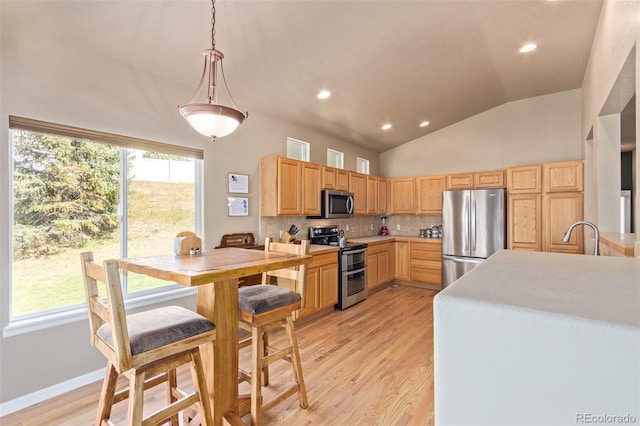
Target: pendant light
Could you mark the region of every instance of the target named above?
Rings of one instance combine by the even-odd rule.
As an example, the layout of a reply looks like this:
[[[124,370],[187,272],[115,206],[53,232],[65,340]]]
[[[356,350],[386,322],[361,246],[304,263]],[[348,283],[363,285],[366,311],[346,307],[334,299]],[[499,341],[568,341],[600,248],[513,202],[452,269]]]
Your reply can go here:
[[[219,137],[223,137],[233,132],[248,116],[248,112],[241,112],[231,97],[225,78],[222,62],[224,55],[219,51],[215,49],[215,0],[212,0],[211,41],[211,49],[204,50],[205,61],[202,76],[195,93],[186,105],[178,107],[180,113],[197,132],[210,137],[214,140]],[[223,83],[228,97],[233,107],[224,106],[217,104],[217,77],[218,65],[219,63]],[[206,102],[198,103],[197,99],[205,83],[207,87],[207,97]]]

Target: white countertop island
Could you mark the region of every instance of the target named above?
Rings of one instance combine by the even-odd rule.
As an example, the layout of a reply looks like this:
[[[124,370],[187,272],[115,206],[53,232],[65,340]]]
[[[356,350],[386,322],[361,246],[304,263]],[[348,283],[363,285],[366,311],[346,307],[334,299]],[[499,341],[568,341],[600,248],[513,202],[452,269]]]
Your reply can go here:
[[[640,423],[640,258],[602,257],[502,250],[442,291],[434,300],[435,420],[438,425],[556,425],[595,423],[625,423],[624,416],[631,416],[626,423]]]

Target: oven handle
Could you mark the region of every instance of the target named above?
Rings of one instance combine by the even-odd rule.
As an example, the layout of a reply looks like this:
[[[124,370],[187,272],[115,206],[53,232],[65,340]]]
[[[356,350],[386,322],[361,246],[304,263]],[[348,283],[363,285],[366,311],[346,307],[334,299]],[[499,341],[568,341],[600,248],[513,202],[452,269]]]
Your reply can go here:
[[[364,267],[356,270],[347,271],[343,271],[343,276],[354,275],[358,273],[364,272],[368,267],[365,265]]]
[[[368,247],[364,247],[366,248],[358,249],[354,250],[342,251],[341,255],[343,256],[357,254],[362,253],[366,253],[368,249]]]

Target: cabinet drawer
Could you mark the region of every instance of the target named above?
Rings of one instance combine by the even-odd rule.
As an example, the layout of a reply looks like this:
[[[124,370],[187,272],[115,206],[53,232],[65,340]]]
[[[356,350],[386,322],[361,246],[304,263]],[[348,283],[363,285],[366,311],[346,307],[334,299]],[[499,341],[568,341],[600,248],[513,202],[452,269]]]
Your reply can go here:
[[[329,253],[316,255],[313,255],[313,259],[309,267],[315,267],[333,263],[337,263],[337,252],[333,253]]]
[[[424,282],[428,283],[441,284],[441,271],[437,270],[422,268],[411,268],[411,281]]]
[[[414,268],[423,269],[428,269],[440,271],[441,269],[441,260],[434,260],[416,259],[412,258],[410,263],[412,272]]]

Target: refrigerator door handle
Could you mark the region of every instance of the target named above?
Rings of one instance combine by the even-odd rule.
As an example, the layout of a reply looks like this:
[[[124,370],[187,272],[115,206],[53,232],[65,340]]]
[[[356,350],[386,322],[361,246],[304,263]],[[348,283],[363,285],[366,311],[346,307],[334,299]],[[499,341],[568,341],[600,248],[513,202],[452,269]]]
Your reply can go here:
[[[477,258],[461,257],[457,256],[443,255],[443,259],[444,259],[459,263],[467,263],[480,264],[482,263],[487,259]]]
[[[477,237],[476,214],[476,199],[475,195],[473,191],[471,191],[470,198],[470,224],[471,248],[471,255],[475,254],[477,249]]]

